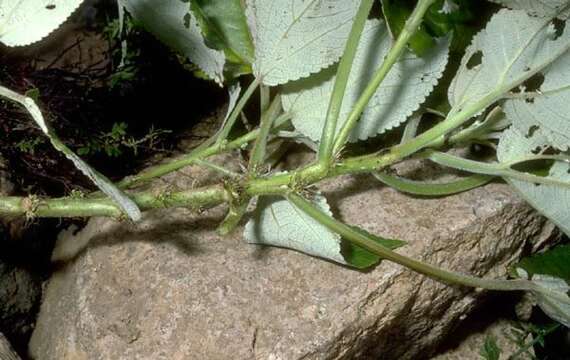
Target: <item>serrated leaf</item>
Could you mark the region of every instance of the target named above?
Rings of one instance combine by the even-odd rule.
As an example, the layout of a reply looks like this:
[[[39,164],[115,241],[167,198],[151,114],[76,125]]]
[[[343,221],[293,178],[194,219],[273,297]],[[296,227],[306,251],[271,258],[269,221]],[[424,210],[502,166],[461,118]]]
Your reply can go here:
[[[33,99],[16,93],[9,89],[0,86],[0,95],[10,99],[20,104],[25,107],[42,131],[49,139],[54,148],[61,152],[86,176],[105,194],[115,201],[133,221],[138,221],[142,217],[141,212],[135,202],[128,197],[125,193],[118,188],[108,179],[102,174],[92,168],[68,148],[49,127],[44,118],[39,108]]]
[[[0,3],[0,42],[10,46],[25,46],[41,40],[59,27],[81,4],[84,0],[2,0]]]
[[[439,40],[432,50],[421,58],[408,51],[395,64],[372,98],[352,134],[350,140],[354,141],[377,135],[400,125],[419,107],[436,85],[444,70],[448,59],[449,39]],[[335,78],[335,68],[330,68],[310,77],[285,85],[283,93],[283,103],[285,110],[293,115],[292,121],[296,129],[313,140],[320,139]],[[376,20],[369,20],[366,25],[356,55],[344,99],[337,128],[340,129],[358,98],[365,84],[372,78],[373,74],[389,50],[392,43],[385,24]]]
[[[467,49],[459,70],[450,86],[448,94],[452,107],[449,117],[467,108],[471,110],[480,112],[489,104],[506,96],[512,89],[517,87],[534,75],[542,71],[547,72],[546,68],[568,54],[570,46],[570,31],[557,32],[555,23],[547,19],[532,17],[521,11],[503,9],[494,15],[484,30],[475,36],[472,43]]]
[[[565,233],[570,235],[570,196],[570,188],[552,185],[542,184],[536,184],[519,180],[506,178],[505,180],[517,189],[526,200],[536,209],[561,228]],[[521,134],[514,126],[504,131],[500,139],[497,151],[497,156],[500,162],[507,162],[522,158],[526,156],[533,155],[535,151],[548,148],[549,141],[545,137],[538,133],[528,134]],[[570,164],[559,161],[554,164],[549,172],[548,177],[561,181],[570,182]]]
[[[175,50],[188,57],[191,62],[195,64],[211,79],[215,80],[218,84],[222,85],[225,60],[224,52],[206,47],[201,30],[194,16],[190,13],[189,6],[180,0],[120,0],[130,14],[158,39]]]
[[[267,245],[287,248],[361,269],[367,268],[378,263],[381,258],[364,249],[343,241],[340,236],[308,215],[303,211],[287,200],[276,196],[267,196],[260,199],[252,218],[246,225],[244,232],[244,236],[247,242],[254,244]],[[397,248],[405,244],[403,241],[386,239],[375,236],[357,227],[352,228],[387,247],[393,249]],[[320,195],[313,197],[312,203],[319,210],[331,216],[332,214],[325,198]]]
[[[255,47],[255,61],[253,67],[255,76],[263,81],[264,85],[273,86],[282,84],[308,76],[332,65],[338,61],[343,52],[360,0],[246,0],[247,7],[246,12]]]
[[[208,46],[218,50],[224,51],[227,61],[232,64],[231,68],[237,68],[238,74],[250,72],[254,57],[254,50],[252,41],[241,0],[191,0],[192,11],[199,23]]]
[[[491,1],[511,9],[522,10],[533,16],[544,17],[555,17],[555,16],[567,18],[570,13],[568,9],[561,12],[564,8],[568,8],[569,0],[548,0],[544,1],[532,0],[489,0]]]

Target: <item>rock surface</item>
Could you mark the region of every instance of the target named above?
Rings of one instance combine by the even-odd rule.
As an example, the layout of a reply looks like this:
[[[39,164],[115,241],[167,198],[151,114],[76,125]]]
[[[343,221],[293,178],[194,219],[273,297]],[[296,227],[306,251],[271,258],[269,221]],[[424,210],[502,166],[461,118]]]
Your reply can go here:
[[[198,215],[186,209],[156,211],[146,214],[140,224],[134,225],[101,218],[93,219],[77,234],[66,233],[59,239],[54,258],[60,265],[47,286],[38,322],[30,346],[31,355],[38,359],[287,359],[416,359],[428,357],[442,340],[480,303],[485,293],[469,289],[446,286],[385,261],[371,271],[363,273],[291,251],[247,245],[241,236],[241,229],[222,239],[214,230],[224,215],[224,207],[218,207]],[[349,223],[360,225],[374,233],[410,242],[398,252],[457,271],[491,277],[504,276],[508,265],[519,257],[522,250],[531,248],[553,234],[555,229],[526,205],[504,185],[492,184],[463,194],[441,199],[425,199],[409,197],[380,185],[369,177],[342,177],[321,186],[335,214]],[[190,168],[167,178],[167,188],[196,184],[197,168]]]
[[[470,335],[456,347],[434,357],[431,360],[454,360],[477,359],[484,359],[480,354],[484,347],[485,342],[488,338],[492,338],[500,351],[500,359],[510,359],[510,357],[517,360],[528,360],[535,359],[532,347],[521,353],[521,346],[516,343],[512,334],[512,330],[514,325],[512,321],[505,319],[499,319],[485,328]],[[530,334],[524,342],[529,343],[533,340]]]

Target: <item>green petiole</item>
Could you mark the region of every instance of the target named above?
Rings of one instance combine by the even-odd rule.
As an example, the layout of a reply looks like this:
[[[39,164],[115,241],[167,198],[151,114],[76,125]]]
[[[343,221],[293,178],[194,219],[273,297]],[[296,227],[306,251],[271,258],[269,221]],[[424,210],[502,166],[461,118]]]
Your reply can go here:
[[[494,176],[477,174],[453,181],[444,183],[428,183],[419,181],[415,181],[391,175],[381,172],[374,172],[373,175],[376,179],[398,191],[414,195],[425,196],[431,196],[435,197],[452,195],[467,191],[485,185],[494,179]]]

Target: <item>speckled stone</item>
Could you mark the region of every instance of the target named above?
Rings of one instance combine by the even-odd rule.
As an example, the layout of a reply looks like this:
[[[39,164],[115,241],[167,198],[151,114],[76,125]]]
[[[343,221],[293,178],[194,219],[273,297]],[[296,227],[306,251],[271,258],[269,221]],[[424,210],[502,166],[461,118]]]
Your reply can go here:
[[[248,245],[242,238],[241,229],[222,239],[214,230],[226,212],[222,206],[198,215],[186,209],[152,211],[137,225],[99,218],[93,220],[77,234],[62,234],[53,257],[60,265],[47,287],[39,319],[30,346],[31,355],[43,360],[90,359],[379,359],[415,359],[427,357],[447,335],[481,303],[485,293],[469,289],[446,286],[385,261],[369,272],[356,271],[292,251]],[[398,252],[456,271],[490,277],[504,276],[507,265],[518,259],[522,250],[545,240],[555,232],[554,227],[533,211],[503,184],[493,184],[465,193],[441,199],[430,199],[409,197],[381,185],[368,176],[352,177],[347,176],[323,183],[321,187],[336,215],[349,223],[359,225],[376,234],[410,241]],[[169,186],[181,187],[196,183],[207,176],[194,167],[166,178]]]

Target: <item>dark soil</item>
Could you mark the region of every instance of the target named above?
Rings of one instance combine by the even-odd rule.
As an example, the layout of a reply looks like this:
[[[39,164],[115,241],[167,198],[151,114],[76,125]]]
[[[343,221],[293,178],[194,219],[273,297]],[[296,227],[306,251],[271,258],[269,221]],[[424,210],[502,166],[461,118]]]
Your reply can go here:
[[[133,76],[117,83],[118,45],[101,35],[107,18],[113,18],[116,5],[102,1],[97,5],[84,5],[75,16],[75,21],[63,27],[39,45],[18,49],[9,49],[0,45],[0,84],[20,93],[35,97],[46,119],[61,139],[77,153],[88,147],[88,152],[83,151],[82,158],[95,168],[115,181],[141,170],[159,159],[179,152],[178,142],[197,132],[191,130],[202,120],[218,113],[226,101],[226,93],[212,82],[195,77],[192,72],[184,69],[179,58],[149,35],[137,31],[129,38],[129,47],[138,54],[132,62]],[[96,188],[65,157],[55,150],[24,109],[7,101],[0,100],[0,158],[4,159],[4,169],[14,186],[13,195],[65,196],[73,190],[90,191]],[[0,263],[5,264],[6,271],[23,270],[29,275],[31,286],[38,289],[49,276],[51,251],[58,232],[72,222],[83,223],[83,219],[69,220],[45,219],[0,219]],[[40,300],[38,295],[31,312],[0,320],[0,329],[20,352],[24,355]],[[121,130],[119,137],[110,140],[108,135],[118,126]],[[127,145],[129,140],[140,141],[135,147]],[[113,145],[108,149],[103,145],[107,139]]]
[[[114,181],[144,168],[148,160],[159,155],[167,155],[172,153],[181,134],[221,107],[225,99],[224,91],[211,82],[195,78],[192,73],[184,70],[172,53],[148,36],[138,38],[141,54],[135,77],[112,88],[108,84],[114,72],[111,59],[103,60],[103,67],[99,64],[90,64],[86,67],[71,63],[64,68],[49,66],[39,70],[34,62],[37,58],[21,58],[1,48],[0,59],[3,69],[0,75],[0,83],[20,93],[35,91],[44,114],[55,131],[68,146],[75,150],[87,147],[94,148],[87,154],[82,154],[85,160]],[[73,189],[88,190],[94,186],[56,151],[22,108],[3,102],[0,109],[0,154],[6,159],[20,189],[44,195],[57,196],[63,195]],[[105,142],[104,134],[112,133],[113,125],[121,123],[127,126],[125,138],[140,140],[151,134],[157,134],[151,141],[145,141],[136,146],[136,150],[117,141],[112,154],[90,145],[90,141]],[[60,49],[64,52],[70,49]]]

